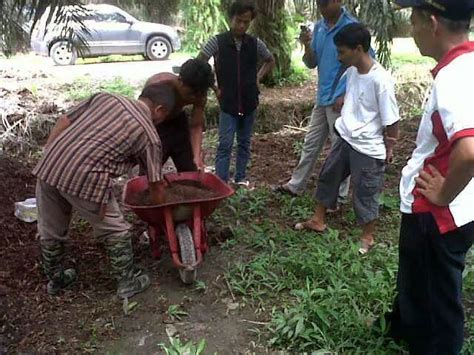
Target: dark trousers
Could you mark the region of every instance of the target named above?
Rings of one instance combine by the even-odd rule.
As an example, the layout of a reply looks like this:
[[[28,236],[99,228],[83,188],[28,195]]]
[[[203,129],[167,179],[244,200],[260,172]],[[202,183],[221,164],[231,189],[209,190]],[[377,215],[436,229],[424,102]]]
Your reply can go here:
[[[421,214],[403,214],[400,233],[399,267],[397,283],[398,294],[394,303],[394,308],[388,319],[391,325],[391,335],[406,340],[409,345],[410,355],[442,355],[459,354],[463,344],[464,318],[462,299],[462,275],[465,265],[465,257],[474,240],[474,222],[468,224],[451,232],[441,235],[433,217],[429,212]]]
[[[183,111],[177,115],[177,116],[162,123],[157,127],[158,133],[160,137],[162,145],[162,163],[164,164],[170,156],[172,158],[178,172],[193,171],[197,170],[193,160],[193,154],[190,136],[189,120],[185,112]]]

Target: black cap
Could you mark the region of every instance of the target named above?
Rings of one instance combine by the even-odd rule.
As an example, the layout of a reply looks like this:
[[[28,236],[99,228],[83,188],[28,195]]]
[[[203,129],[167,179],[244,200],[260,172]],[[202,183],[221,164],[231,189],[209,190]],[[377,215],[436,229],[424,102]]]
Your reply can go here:
[[[448,19],[457,20],[470,20],[471,18],[474,7],[474,0],[393,0],[400,8],[413,7],[427,9],[431,10],[435,13],[439,15]]]

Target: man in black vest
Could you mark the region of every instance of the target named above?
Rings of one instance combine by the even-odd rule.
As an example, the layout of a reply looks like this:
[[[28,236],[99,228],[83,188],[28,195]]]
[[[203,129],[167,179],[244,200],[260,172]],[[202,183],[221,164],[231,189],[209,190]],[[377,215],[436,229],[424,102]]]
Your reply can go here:
[[[216,174],[224,181],[228,182],[230,161],[235,134],[237,134],[237,146],[236,169],[234,181],[238,185],[248,187],[249,183],[246,177],[246,170],[250,155],[250,143],[253,125],[258,104],[259,86],[260,80],[273,69],[275,61],[272,55],[261,40],[246,33],[251,22],[256,17],[256,11],[254,5],[241,2],[234,2],[229,9],[230,31],[219,34],[210,39],[199,54],[198,58],[207,62],[210,57],[214,57],[218,86],[215,90],[220,104],[219,135],[219,143],[216,156]],[[263,65],[258,70],[258,63],[263,61]]]

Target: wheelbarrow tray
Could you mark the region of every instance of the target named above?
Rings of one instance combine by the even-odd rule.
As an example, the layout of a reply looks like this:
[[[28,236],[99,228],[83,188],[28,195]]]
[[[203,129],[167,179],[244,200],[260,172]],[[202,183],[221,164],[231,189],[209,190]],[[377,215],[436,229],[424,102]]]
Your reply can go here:
[[[203,199],[195,199],[184,201],[167,203],[156,205],[135,205],[128,202],[133,201],[132,196],[145,190],[148,188],[148,180],[146,176],[139,176],[128,181],[125,186],[123,194],[123,205],[133,210],[139,218],[151,225],[164,225],[164,210],[168,208],[172,209],[173,219],[176,222],[181,222],[187,220],[192,217],[192,211],[194,206],[199,205],[201,210],[201,219],[211,215],[220,202],[234,193],[234,190],[215,175],[210,173],[194,172],[182,172],[184,173],[166,174],[166,180],[170,183],[178,181],[188,180],[197,181],[210,190],[217,194],[215,197]]]

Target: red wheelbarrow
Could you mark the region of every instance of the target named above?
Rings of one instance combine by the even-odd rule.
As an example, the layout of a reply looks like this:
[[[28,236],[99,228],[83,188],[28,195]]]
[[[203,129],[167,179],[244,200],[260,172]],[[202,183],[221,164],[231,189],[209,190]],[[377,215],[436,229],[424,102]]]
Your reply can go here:
[[[139,176],[128,181],[125,186],[123,194],[123,204],[134,211],[140,219],[149,224],[149,235],[153,258],[160,258],[159,236],[164,234],[167,239],[173,262],[178,269],[182,281],[186,284],[191,284],[196,280],[197,268],[202,262],[203,255],[208,251],[207,233],[204,219],[211,215],[220,202],[234,193],[233,189],[216,176],[210,173],[194,172],[185,172],[176,174],[166,174],[164,178],[170,184],[179,181],[196,181],[215,193],[215,197],[204,199],[196,199],[150,206],[139,206],[133,204],[133,196],[142,192],[148,188],[148,181],[146,176]]]

